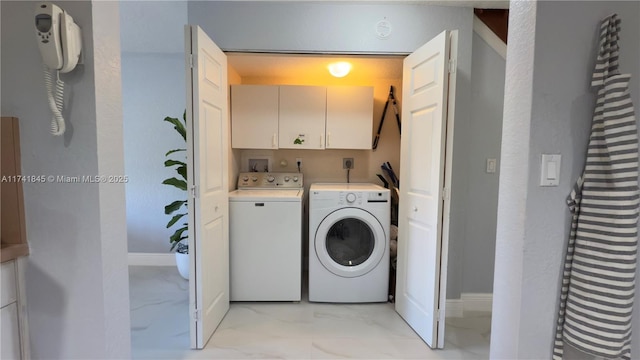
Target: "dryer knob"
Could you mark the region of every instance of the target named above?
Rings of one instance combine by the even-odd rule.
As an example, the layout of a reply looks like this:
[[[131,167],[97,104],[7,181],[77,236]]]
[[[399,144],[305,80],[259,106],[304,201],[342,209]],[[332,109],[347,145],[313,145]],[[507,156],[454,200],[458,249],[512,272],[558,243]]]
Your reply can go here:
[[[241,179],[245,182],[247,182],[249,179],[249,177],[247,176],[245,176]]]
[[[289,182],[290,181],[290,177],[289,176],[285,176],[284,179],[285,182]]]
[[[353,203],[356,199],[356,195],[353,193],[349,193],[346,195],[346,199],[348,203]]]
[[[255,176],[253,176],[252,179],[253,182],[257,182],[258,178]]]
[[[293,179],[294,182],[298,182],[298,177],[296,176],[294,176]]]
[[[270,182],[270,183],[275,181],[275,177],[271,175],[270,174],[267,178],[267,181]]]

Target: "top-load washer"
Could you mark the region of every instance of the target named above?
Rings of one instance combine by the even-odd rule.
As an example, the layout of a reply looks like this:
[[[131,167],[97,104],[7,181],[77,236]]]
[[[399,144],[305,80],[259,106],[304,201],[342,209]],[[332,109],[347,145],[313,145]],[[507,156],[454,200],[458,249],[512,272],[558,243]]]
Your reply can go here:
[[[230,301],[301,301],[301,272],[303,200],[304,191],[303,184],[303,175],[299,173],[240,173],[238,183],[238,189],[229,193],[230,279]]]
[[[346,303],[363,302],[384,302],[388,300],[389,258],[390,196],[389,190],[373,184],[325,184],[320,183],[311,185],[309,192],[309,301]]]

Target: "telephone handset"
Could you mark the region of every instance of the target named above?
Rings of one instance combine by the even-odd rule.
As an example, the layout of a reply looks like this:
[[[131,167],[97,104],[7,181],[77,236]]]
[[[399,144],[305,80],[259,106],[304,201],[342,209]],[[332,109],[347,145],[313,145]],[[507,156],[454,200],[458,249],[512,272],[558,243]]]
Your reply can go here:
[[[56,135],[62,135],[65,131],[65,123],[62,115],[64,88],[64,84],[58,74],[72,71],[76,66],[80,58],[81,48],[81,34],[80,29],[69,14],[54,4],[46,2],[37,5],[35,18],[36,36],[43,61],[45,84],[47,91],[49,106],[53,114],[51,125],[51,134]],[[55,85],[52,71],[56,72]]]

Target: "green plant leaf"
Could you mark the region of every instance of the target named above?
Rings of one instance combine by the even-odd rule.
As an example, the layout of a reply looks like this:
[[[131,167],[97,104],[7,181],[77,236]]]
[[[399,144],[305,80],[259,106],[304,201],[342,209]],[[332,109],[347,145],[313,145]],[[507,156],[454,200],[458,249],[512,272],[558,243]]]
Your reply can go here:
[[[176,149],[170,150],[165,154],[166,159],[164,163],[165,167],[175,167],[178,177],[169,178],[164,180],[162,184],[173,186],[184,191],[187,191],[187,165],[185,161],[176,160],[168,158],[171,154],[178,152],[186,151],[185,147]],[[185,109],[182,116],[182,120],[168,116],[164,118],[164,121],[171,123],[176,131],[180,134],[184,141],[186,141],[186,130],[187,118]],[[185,232],[187,231],[188,225],[184,222],[182,227],[178,229],[170,236],[171,250],[174,250],[178,243],[188,238]],[[165,214],[170,215],[179,210],[184,204],[185,210],[188,206],[187,200],[177,200],[165,206]],[[167,229],[173,226],[188,213],[175,213],[167,224]]]
[[[168,205],[165,206],[165,214],[169,215],[170,214],[171,214],[180,208],[182,205],[187,203],[187,201],[185,200],[177,200]]]
[[[173,225],[181,218],[186,215],[188,214],[186,213],[181,213],[173,216],[171,220],[170,220],[166,226],[166,228],[170,228]]]
[[[186,129],[184,123],[177,118],[167,117],[163,120],[169,122],[174,125],[174,128],[183,138],[186,142]]]
[[[171,185],[176,187],[182,190],[186,191],[187,189],[187,185],[186,181],[177,179],[178,178],[172,177],[174,178],[165,179],[162,183],[162,184]]]
[[[188,239],[188,237],[186,236],[182,236],[180,239],[180,240],[173,242],[171,246],[170,251],[173,251],[176,246],[181,243],[182,240]],[[187,248],[188,250],[188,245]]]
[[[183,227],[175,231],[173,235],[171,235],[170,240],[171,246],[170,251],[174,250],[175,247],[183,240],[184,240],[188,238],[188,236],[183,235],[186,230],[187,232],[187,227]]]
[[[186,149],[174,149],[169,151],[164,155],[167,156],[173,153],[182,151],[186,151]]]
[[[176,171],[182,176],[185,181],[187,181],[187,169],[186,164],[177,168]]]
[[[165,167],[170,167],[175,165],[179,165],[186,166],[186,165],[184,162],[176,160],[169,159],[164,162]]]
[[[187,228],[186,226],[176,230],[173,235],[170,236],[170,243],[179,242],[181,239],[182,241],[182,235],[186,230],[187,232]]]

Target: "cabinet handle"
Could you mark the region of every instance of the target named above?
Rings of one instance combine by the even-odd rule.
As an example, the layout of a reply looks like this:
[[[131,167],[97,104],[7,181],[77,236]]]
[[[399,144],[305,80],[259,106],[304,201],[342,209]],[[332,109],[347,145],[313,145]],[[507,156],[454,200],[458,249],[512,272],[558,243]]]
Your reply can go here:
[[[272,137],[272,148],[276,148],[277,146],[277,138],[275,132]]]
[[[330,147],[330,143],[331,133],[327,133],[326,138],[326,146],[329,147]]]
[[[321,133],[320,136],[320,146],[319,146],[320,148],[324,147],[324,137]]]

